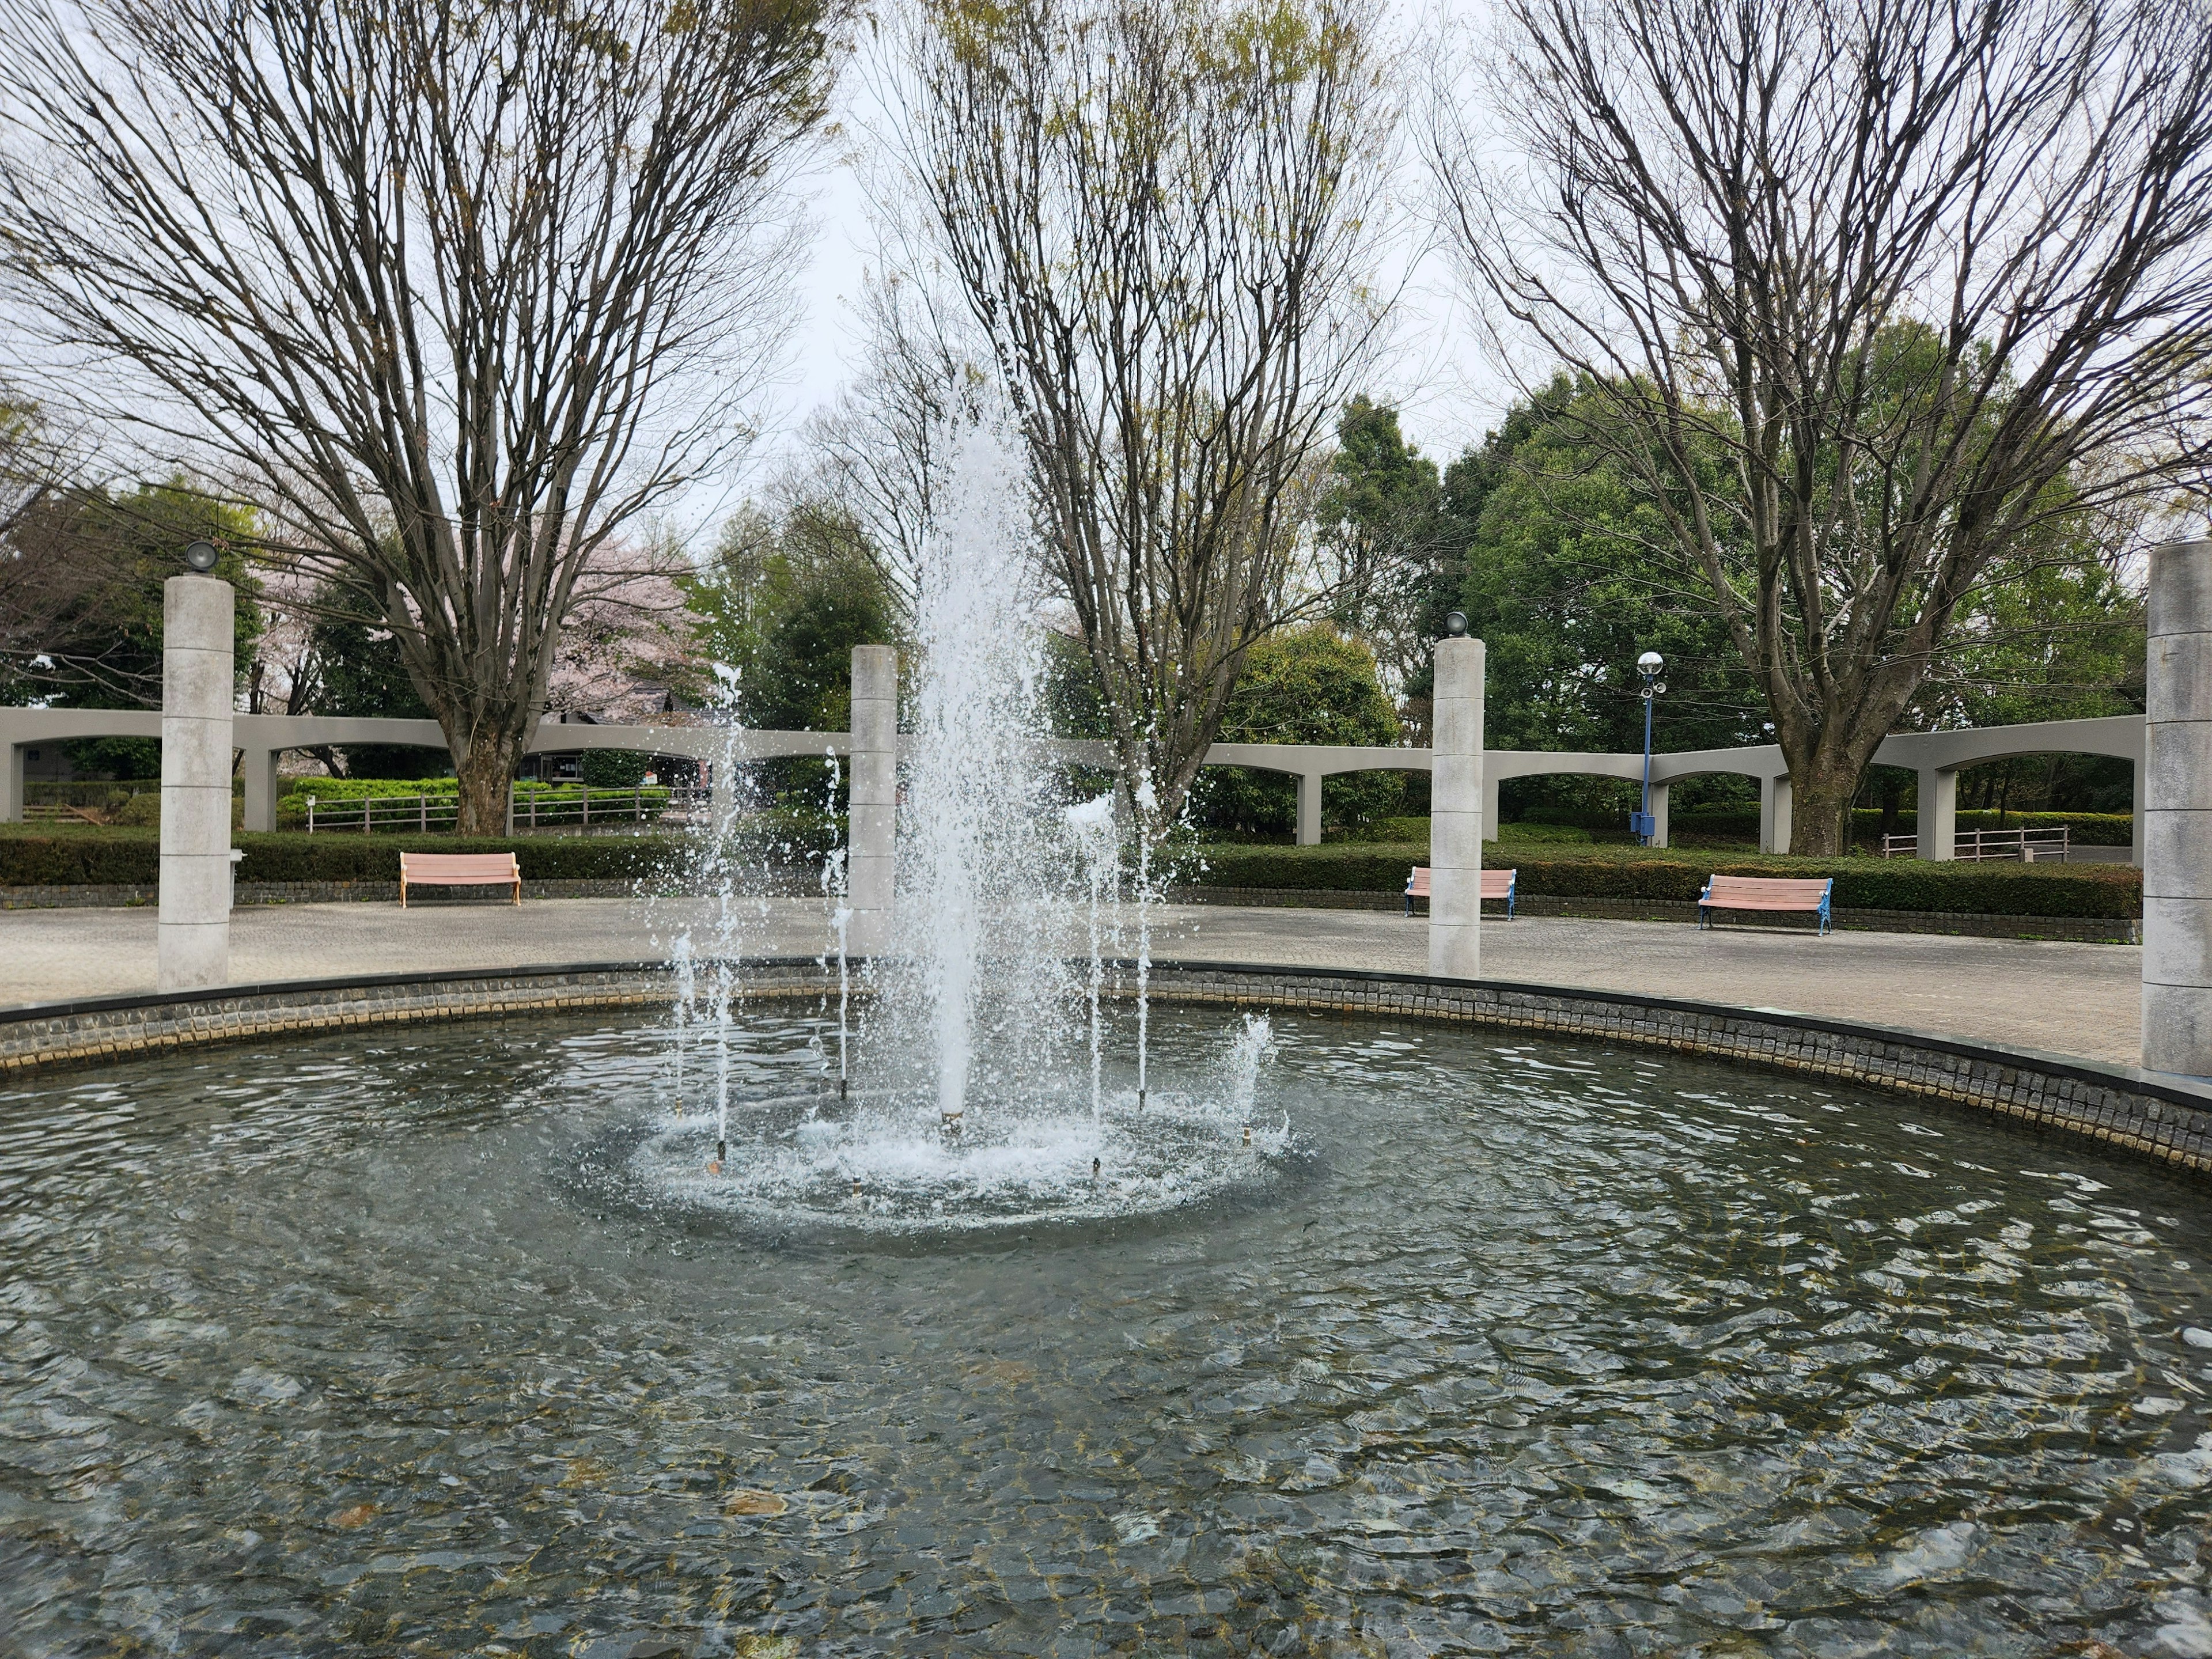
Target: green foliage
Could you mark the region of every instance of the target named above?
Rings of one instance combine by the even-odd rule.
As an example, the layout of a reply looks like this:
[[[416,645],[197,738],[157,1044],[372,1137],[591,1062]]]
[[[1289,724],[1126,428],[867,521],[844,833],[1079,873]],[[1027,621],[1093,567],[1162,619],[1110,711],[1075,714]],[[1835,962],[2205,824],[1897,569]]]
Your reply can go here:
[[[514,852],[526,879],[653,880],[680,878],[697,855],[694,845],[684,838],[647,836],[490,838],[397,835],[357,836],[234,833],[234,845],[246,854],[237,870],[240,882],[397,881],[399,852],[477,853]],[[106,884],[152,886],[159,884],[159,837],[147,831],[106,831],[0,836],[0,886]]]
[[[239,550],[259,536],[254,513],[204,495],[178,480],[119,493],[88,489],[54,498],[37,508],[42,522],[18,534],[98,574],[77,590],[65,613],[52,619],[45,667],[26,670],[0,690],[9,701],[44,700],[54,707],[105,708],[159,707],[161,692],[164,585],[169,577],[188,573],[182,550],[192,540],[210,539],[223,551],[212,574],[231,583],[235,592],[234,640],[241,675],[264,626],[255,583]],[[64,745],[78,773],[140,780],[160,775],[160,744],[154,738],[76,739]]]
[[[1543,851],[1491,842],[1485,849],[1486,866],[1516,868],[1520,893],[1564,897],[1694,901],[1710,874],[1836,878],[1834,902],[1839,909],[1886,909],[1920,913],[2130,919],[2141,916],[2142,872],[2127,865],[1965,864],[1903,860],[1685,856],[1680,850],[1632,848]],[[1202,887],[1392,893],[1402,891],[1409,868],[1429,860],[1425,842],[1399,844],[1292,848],[1206,844],[1185,862],[1184,881]]]
[[[1324,623],[1280,631],[1264,638],[1248,653],[1243,671],[1226,702],[1218,740],[1224,742],[1391,746],[1401,739],[1398,719],[1377,678],[1374,657],[1366,647]],[[1295,830],[1296,784],[1291,777],[1249,769],[1215,767],[1204,770],[1192,793],[1192,817],[1198,823],[1251,833]],[[1397,811],[1403,798],[1402,775],[1372,771],[1323,781],[1323,823],[1358,826]]]
[[[1707,597],[1683,586],[1660,547],[1666,533],[1660,514],[1621,465],[1580,429],[1603,416],[1596,398],[1563,378],[1510,410],[1502,426],[1447,471],[1444,506],[1466,548],[1461,605],[1486,648],[1486,739],[1492,748],[1619,753],[1642,749],[1644,710],[1635,660],[1646,649],[1665,656],[1667,692],[1656,703],[1653,746],[1665,752],[1759,742],[1759,701]],[[1512,793],[1540,799],[1562,786],[1535,781]]]
[[[353,589],[331,583],[316,594],[319,613],[309,629],[309,653],[301,671],[307,693],[296,712],[333,716],[428,720],[434,716],[410,678],[372,599]],[[417,773],[433,752],[415,745],[351,744],[344,748],[344,769],[354,778],[405,780]]]
[[[1327,490],[1316,507],[1316,536],[1340,583],[1333,613],[1339,626],[1369,642],[1398,684],[1427,675],[1431,643],[1455,596],[1439,579],[1441,484],[1436,464],[1404,439],[1395,409],[1377,404],[1364,395],[1353,398],[1340,414]]]
[[[653,757],[644,752],[620,750],[592,750],[584,751],[579,763],[583,782],[594,788],[639,789],[652,764]]]
[[[895,639],[893,599],[858,525],[847,514],[822,504],[802,501],[777,520],[749,509],[726,526],[708,570],[681,582],[696,621],[699,649],[737,673],[737,709],[747,724],[761,729],[840,731],[850,726],[850,651],[857,645],[890,643]]]

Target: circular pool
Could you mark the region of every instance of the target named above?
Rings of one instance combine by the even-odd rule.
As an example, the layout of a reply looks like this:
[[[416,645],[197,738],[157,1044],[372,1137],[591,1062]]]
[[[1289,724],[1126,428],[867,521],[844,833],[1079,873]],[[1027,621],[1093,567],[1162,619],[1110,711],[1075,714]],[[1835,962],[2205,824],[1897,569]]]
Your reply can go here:
[[[1235,1015],[1156,1015],[1153,1084],[1183,1119],[1096,1126],[1135,1186],[1091,1187],[1082,1112],[1019,1143],[1015,1188],[954,1167],[1009,1138],[913,1149],[908,1188],[862,1170],[837,1111],[814,1109],[819,1030],[796,1014],[755,1017],[733,1071],[726,1171],[706,1176],[698,1109],[674,1113],[663,1034],[603,1018],[450,1025],[229,1048],[19,1081],[0,1092],[0,1651],[24,1654],[2212,1654],[2212,1239],[2200,1187],[2147,1166],[1905,1099],[1595,1044],[1395,1024],[1285,1018],[1249,1111],[1205,1106]],[[1109,1068],[1107,1119],[1132,1111],[1127,1070]],[[773,1158],[799,1173],[731,1200]]]

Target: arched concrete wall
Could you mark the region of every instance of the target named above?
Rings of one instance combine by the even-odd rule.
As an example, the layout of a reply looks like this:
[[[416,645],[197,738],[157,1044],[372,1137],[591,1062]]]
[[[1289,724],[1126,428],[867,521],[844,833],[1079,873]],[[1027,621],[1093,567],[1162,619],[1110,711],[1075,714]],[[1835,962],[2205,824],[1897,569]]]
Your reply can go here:
[[[1964,766],[2022,756],[2071,753],[2126,759],[2135,767],[2140,800],[2144,721],[2140,715],[1891,736],[1877,750],[1875,763],[1910,768],[1919,775],[1923,855],[1948,858],[1954,832],[1956,773]],[[740,731],[710,726],[576,726],[541,724],[529,753],[611,749],[732,761],[851,753],[849,733]],[[447,748],[441,731],[434,721],[307,716],[235,716],[234,739],[243,755],[247,827],[273,829],[277,757],[286,750],[352,743]],[[1299,843],[1317,844],[1321,836],[1321,783],[1327,777],[1370,770],[1428,771],[1432,759],[1425,748],[1219,743],[1209,749],[1206,763],[1275,771],[1297,779]],[[22,817],[24,746],[78,738],[161,735],[159,711],[0,708],[0,821]],[[1761,784],[1761,848],[1787,849],[1791,805],[1787,770],[1778,746],[1654,754],[1652,757],[1653,809],[1664,845],[1670,786],[1689,776],[1723,772],[1754,778]],[[1484,769],[1485,835],[1496,836],[1498,782],[1509,778],[1583,775],[1637,781],[1643,776],[1641,755],[1493,750],[1486,752]],[[1063,762],[1109,768],[1116,763],[1109,743],[1066,740],[1051,743],[1048,752]],[[2137,814],[2136,859],[2141,860],[2142,819]]]

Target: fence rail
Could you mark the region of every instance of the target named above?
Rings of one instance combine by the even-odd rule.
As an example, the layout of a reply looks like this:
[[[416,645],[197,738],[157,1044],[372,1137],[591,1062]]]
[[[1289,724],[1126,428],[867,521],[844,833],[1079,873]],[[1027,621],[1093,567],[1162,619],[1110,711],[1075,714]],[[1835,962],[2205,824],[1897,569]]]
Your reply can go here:
[[[2070,853],[2070,830],[2066,827],[2039,829],[1982,830],[1955,831],[1954,858],[1960,861],[2066,861]],[[1917,835],[1887,835],[1882,837],[1882,857],[1917,857]]]
[[[510,818],[517,834],[557,829],[617,828],[684,817],[707,798],[705,790],[657,787],[623,789],[575,787],[550,790],[515,787],[510,793]],[[306,829],[308,833],[426,833],[453,830],[459,819],[458,796],[440,793],[399,796],[387,795],[325,799],[306,793]]]

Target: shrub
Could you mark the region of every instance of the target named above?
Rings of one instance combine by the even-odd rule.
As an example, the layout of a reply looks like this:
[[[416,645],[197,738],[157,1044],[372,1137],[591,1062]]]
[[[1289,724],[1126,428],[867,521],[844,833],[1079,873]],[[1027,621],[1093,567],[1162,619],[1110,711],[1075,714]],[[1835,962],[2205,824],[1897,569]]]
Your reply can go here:
[[[1521,893],[1564,897],[1694,901],[1710,873],[1835,877],[1834,902],[1839,908],[2045,916],[2136,917],[2141,915],[2141,872],[2131,866],[1944,862],[1851,858],[1826,860],[1687,855],[1672,849],[1598,849],[1532,853],[1528,846],[1490,844],[1485,862],[1516,867]],[[1400,891],[1411,865],[1427,862],[1429,846],[1413,842],[1396,845],[1326,845],[1319,848],[1199,847],[1185,862],[1181,878],[1192,885],[1303,890]]]

